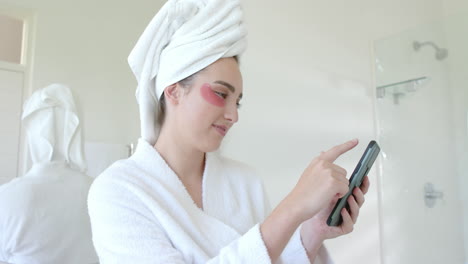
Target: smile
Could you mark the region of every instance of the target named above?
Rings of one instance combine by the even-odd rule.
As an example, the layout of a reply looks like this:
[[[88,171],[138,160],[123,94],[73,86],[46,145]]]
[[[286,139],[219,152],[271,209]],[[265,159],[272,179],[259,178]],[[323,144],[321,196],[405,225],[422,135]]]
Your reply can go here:
[[[219,133],[223,136],[225,136],[227,134],[228,128],[225,126],[212,125],[218,132]]]

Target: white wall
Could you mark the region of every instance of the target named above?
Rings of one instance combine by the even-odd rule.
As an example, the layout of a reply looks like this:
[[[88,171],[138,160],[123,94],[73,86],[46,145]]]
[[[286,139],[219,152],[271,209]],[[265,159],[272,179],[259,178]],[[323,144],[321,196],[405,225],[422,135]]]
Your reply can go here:
[[[356,149],[337,162],[351,172],[369,140],[375,138],[374,123],[371,44],[374,40],[422,23],[440,16],[441,0],[383,1],[362,0],[356,1],[330,1],[324,2],[300,0],[283,1],[273,0],[243,1],[249,32],[249,48],[242,61],[245,84],[245,97],[239,123],[228,138],[223,150],[227,154],[256,166],[262,174],[273,205],[277,204],[295,184],[302,171],[312,158],[322,151],[351,138],[358,137],[362,142]],[[0,0],[0,4],[5,3],[37,10],[37,24],[33,88],[38,89],[53,81],[68,84],[74,91],[83,113],[85,140],[90,141],[125,144],[136,139],[139,134],[138,112],[134,97],[135,82],[126,63],[126,59],[137,38],[156,11],[161,5],[161,1],[120,2],[116,1]],[[371,174],[372,186],[354,234],[327,243],[337,263],[380,263],[379,253],[378,202],[377,196],[378,182],[374,170]]]

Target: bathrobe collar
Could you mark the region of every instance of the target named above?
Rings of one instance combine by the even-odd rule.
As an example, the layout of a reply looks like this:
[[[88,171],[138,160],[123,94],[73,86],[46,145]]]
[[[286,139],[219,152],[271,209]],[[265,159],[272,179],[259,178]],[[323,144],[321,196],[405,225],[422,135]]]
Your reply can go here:
[[[205,227],[201,235],[212,236],[218,236],[219,238],[209,240],[218,242],[217,246],[213,245],[215,249],[222,245],[226,245],[241,236],[241,230],[235,230],[229,223],[225,223],[226,213],[232,215],[228,211],[232,212],[235,207],[226,208],[223,199],[228,199],[223,192],[230,188],[225,188],[228,184],[225,179],[225,170],[223,162],[216,152],[206,153],[205,160],[205,166],[203,175],[202,192],[203,210],[196,205],[185,187],[176,174],[169,166],[156,149],[145,140],[139,139],[137,148],[134,154],[130,159],[135,161],[147,174],[158,178],[157,180],[177,199],[181,206],[185,208],[191,217],[191,221],[196,221],[201,227]]]

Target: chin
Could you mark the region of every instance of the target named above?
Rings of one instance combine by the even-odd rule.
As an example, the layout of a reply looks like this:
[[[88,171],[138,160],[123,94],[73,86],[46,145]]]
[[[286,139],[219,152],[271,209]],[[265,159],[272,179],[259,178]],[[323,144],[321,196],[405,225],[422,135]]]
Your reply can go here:
[[[210,147],[206,148],[207,149],[203,152],[213,152],[217,151],[220,147],[219,143],[217,146]]]
[[[219,142],[208,142],[208,143],[203,145],[200,149],[204,152],[212,152],[216,151],[220,148],[221,142],[222,141],[217,141]]]

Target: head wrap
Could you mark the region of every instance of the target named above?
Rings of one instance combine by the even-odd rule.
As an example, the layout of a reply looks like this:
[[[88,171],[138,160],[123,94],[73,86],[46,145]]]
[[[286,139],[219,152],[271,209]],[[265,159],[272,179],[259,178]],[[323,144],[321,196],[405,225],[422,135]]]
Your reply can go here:
[[[82,142],[80,120],[77,112],[72,94],[68,87],[60,84],[52,84],[33,93],[30,98],[26,101],[23,108],[22,121],[27,134],[29,150],[33,164],[40,163],[45,163],[55,161],[66,161],[72,169],[84,172],[87,166],[85,161]]]
[[[128,58],[129,64],[138,82],[136,94],[140,112],[141,128],[141,137],[154,146],[159,132],[157,121],[158,101],[166,87],[179,81],[205,68],[220,58],[238,56],[242,54],[246,47],[246,30],[242,20],[243,16],[239,0],[169,0],[154,17],[141,36]]]

